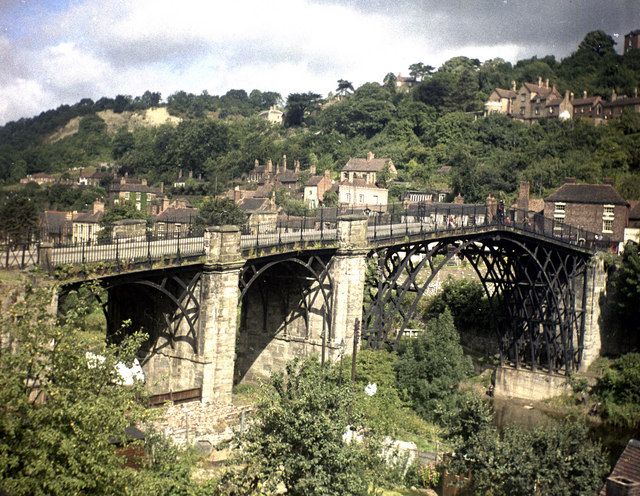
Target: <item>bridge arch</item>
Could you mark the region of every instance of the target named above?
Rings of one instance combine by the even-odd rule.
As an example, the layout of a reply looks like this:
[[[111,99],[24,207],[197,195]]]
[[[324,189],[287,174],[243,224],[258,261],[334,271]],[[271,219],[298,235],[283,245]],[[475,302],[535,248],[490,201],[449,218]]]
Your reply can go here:
[[[271,371],[279,369],[292,357],[316,353],[324,359],[328,342],[331,338],[333,295],[333,279],[331,274],[332,250],[319,252],[294,253],[263,259],[249,260],[241,270],[239,279],[240,293],[240,323],[236,348],[237,352],[234,376],[235,383],[267,376]]]
[[[534,243],[519,233],[501,232],[451,235],[442,239],[411,242],[376,249],[373,256],[378,262],[369,293],[370,304],[365,308],[363,337],[368,345],[373,347],[396,346],[409,322],[415,317],[419,302],[436,275],[454,257],[466,258],[477,275],[489,300],[493,312],[507,312],[503,325],[495,329],[502,362],[507,361],[514,365],[570,374],[579,367],[585,328],[583,311],[575,306],[581,284],[585,281],[587,257],[538,240]],[[388,309],[393,309],[398,317],[395,323],[388,318]]]

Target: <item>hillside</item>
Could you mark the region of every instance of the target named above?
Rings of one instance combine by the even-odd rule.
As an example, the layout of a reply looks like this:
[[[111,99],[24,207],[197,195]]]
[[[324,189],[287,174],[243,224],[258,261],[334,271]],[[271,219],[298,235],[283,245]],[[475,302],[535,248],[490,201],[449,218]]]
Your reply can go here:
[[[312,92],[287,95],[283,127],[270,125],[257,117],[259,112],[282,100],[276,92],[231,90],[224,95],[173,93],[162,106],[159,93],[146,92],[140,98],[118,95],[115,99],[85,100],[0,127],[0,182],[11,185],[29,173],[44,171],[60,172],[112,160],[130,173],[146,177],[150,182],[173,181],[179,168],[190,170],[208,180],[207,193],[219,193],[251,167],[256,159],[277,161],[285,154],[292,160],[300,160],[303,168],[314,161],[320,170],[337,170],[352,156],[364,156],[368,151],[391,158],[398,168],[402,186],[394,186],[390,193],[397,198],[404,187],[419,188],[448,184],[468,201],[482,200],[490,191],[507,199],[515,194],[519,180],[528,179],[539,196],[558,186],[568,175],[589,183],[611,177],[627,199],[640,199],[640,114],[624,115],[601,127],[586,119],[569,120],[545,119],[530,125],[501,116],[481,117],[485,102],[495,87],[510,88],[512,80],[519,84],[545,78],[562,94],[569,90],[580,96],[583,91],[609,99],[613,91],[631,96],[640,83],[640,49],[618,56],[613,38],[598,30],[587,34],[574,53],[559,62],[552,56],[522,60],[514,64],[496,58],[482,62],[465,57],[453,57],[436,70],[422,64],[411,65],[417,83],[411,88],[398,88],[391,72],[381,82],[367,82],[355,90],[349,81],[339,80],[339,98],[324,99]],[[452,171],[448,174],[437,173],[443,165]],[[158,126],[170,121],[174,126]]]

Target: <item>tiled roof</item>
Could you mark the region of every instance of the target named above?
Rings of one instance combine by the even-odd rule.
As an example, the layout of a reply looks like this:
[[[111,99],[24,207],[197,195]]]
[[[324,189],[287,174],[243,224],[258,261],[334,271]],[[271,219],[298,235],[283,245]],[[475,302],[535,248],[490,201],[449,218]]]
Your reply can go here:
[[[376,189],[386,189],[384,188],[380,188],[374,184],[366,182],[366,180],[360,178],[356,178],[352,181],[340,181],[339,186],[359,187],[363,188]]]
[[[542,99],[546,98],[551,94],[555,92],[553,87],[549,88],[545,86],[539,86],[534,83],[524,83],[525,88],[530,92],[534,92]]]
[[[326,177],[322,175],[319,176],[311,176],[307,182],[306,185],[309,186],[316,186]]]
[[[586,184],[566,183],[544,200],[548,202],[562,202],[592,204],[603,204],[626,205],[626,202],[611,184]]]
[[[629,213],[629,220],[640,220],[640,201],[632,201],[630,202],[629,202],[631,207]]]
[[[73,222],[84,223],[99,223],[105,213],[99,211],[95,213],[91,212],[84,212],[80,213],[74,218]]]
[[[495,88],[495,92],[502,98],[514,98],[518,95],[515,91],[508,89],[499,88]]]
[[[41,215],[40,222],[41,220],[41,226],[45,229],[47,233],[59,233],[67,229],[69,229],[72,223],[69,217],[67,218],[70,213],[71,212],[46,210]]]
[[[561,98],[555,98],[557,99],[548,100],[545,105],[547,107],[555,106],[559,106],[562,103],[563,99]]]
[[[252,197],[261,198],[268,198],[271,194],[273,190],[274,186],[272,183],[265,183],[257,188],[252,196]]]
[[[287,183],[297,182],[299,177],[299,174],[293,171],[289,170],[285,170],[285,171],[280,173],[275,176],[275,178],[278,182],[285,183],[289,182]]]
[[[261,211],[268,211],[272,210],[272,206],[270,200],[266,198],[246,198],[241,200],[239,204],[239,208],[246,212]]]
[[[156,222],[177,223],[189,223],[195,221],[199,211],[197,208],[181,208],[169,207],[154,217]]]
[[[112,192],[135,192],[148,193],[159,194],[161,193],[159,189],[153,188],[147,185],[139,184],[133,184],[129,183],[125,184],[116,183],[111,185],[110,190]]]
[[[629,483],[640,483],[640,441],[635,439],[630,439],[625,449],[618,460],[609,477],[610,478],[622,479]],[[600,492],[600,496],[608,496],[606,488],[606,482]]]
[[[378,172],[383,170],[387,165],[392,163],[390,159],[386,158],[375,158],[368,160],[365,158],[350,158],[346,165],[342,170],[348,172]]]
[[[618,107],[623,106],[640,104],[640,98],[636,97],[630,98],[623,97],[619,97],[614,101],[607,101],[603,102],[603,107]]]
[[[573,99],[572,102],[573,106],[590,105],[592,105],[602,98],[598,97],[600,96],[596,96],[592,97],[582,98],[577,99]]]

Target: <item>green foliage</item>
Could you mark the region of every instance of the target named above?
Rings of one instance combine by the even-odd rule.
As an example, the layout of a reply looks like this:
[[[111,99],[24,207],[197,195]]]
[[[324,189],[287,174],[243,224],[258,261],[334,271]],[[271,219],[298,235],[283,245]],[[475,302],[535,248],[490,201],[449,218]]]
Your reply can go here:
[[[28,294],[25,301],[16,304],[0,318],[1,333],[13,345],[0,353],[0,440],[0,492],[13,495],[62,494],[127,494],[131,475],[109,440],[122,438],[125,428],[145,417],[144,409],[135,401],[143,386],[119,387],[115,369],[116,360],[131,362],[142,338],[127,339],[120,347],[104,347],[98,351],[105,357],[104,362],[94,361],[89,365],[82,345],[82,333],[75,320],[86,312],[83,306],[68,312],[64,323],[59,325],[47,313],[52,293],[38,288]]]
[[[200,207],[198,216],[195,221],[196,225],[204,226],[243,225],[246,221],[246,215],[233,201],[227,198],[207,198]]]
[[[490,333],[492,328],[491,319],[497,317],[491,313],[491,309],[482,284],[478,280],[448,278],[444,283],[441,291],[429,301],[423,319],[428,320],[438,315],[448,308],[453,316],[455,326],[460,332],[486,335]]]
[[[634,243],[627,243],[625,247],[619,267],[614,278],[614,283],[616,290],[616,303],[620,312],[619,316],[620,320],[626,328],[626,333],[634,337],[633,342],[638,343],[640,339],[640,251],[638,245]]]
[[[426,329],[416,338],[402,340],[398,350],[399,357],[396,367],[397,381],[405,399],[411,402],[415,410],[426,419],[433,420],[437,419],[439,411],[447,408],[455,399],[460,381],[469,376],[472,368],[470,359],[464,355],[450,310],[446,309],[440,315],[428,321]]]
[[[343,435],[348,425],[360,425],[361,418],[354,410],[354,397],[350,385],[342,381],[337,369],[322,366],[314,359],[299,363],[294,361],[288,365],[284,374],[276,374],[271,381],[273,392],[256,408],[254,420],[246,432],[242,433],[237,454],[240,467],[227,473],[222,479],[215,493],[221,495],[272,494],[283,493],[302,496],[312,494],[337,495],[368,495],[367,461],[369,456],[360,443],[343,443]]]
[[[594,392],[602,403],[604,416],[607,421],[615,425],[630,427],[636,427],[640,425],[640,353],[629,353],[613,361],[595,386]]]
[[[20,243],[29,242],[31,237],[35,234],[38,220],[38,208],[36,202],[28,195],[24,195],[16,192],[8,195],[3,198],[0,204],[0,238],[4,241],[9,241],[15,243]]]
[[[474,433],[465,441],[459,444],[447,467],[450,472],[465,477],[470,474],[470,482],[465,490],[467,494],[498,496],[529,496],[533,494],[551,494],[559,496],[572,496],[578,494],[593,494],[598,491],[609,468],[604,450],[601,445],[590,440],[585,425],[575,421],[568,421],[561,424],[530,430],[512,427],[507,428],[501,438],[495,428],[488,426]]]
[[[363,412],[365,425],[378,434],[414,442],[422,449],[434,450],[434,444],[438,441],[438,428],[418,416],[413,410],[408,402],[402,401],[396,378],[395,367],[398,357],[395,353],[381,350],[362,350],[357,354],[356,377],[356,389],[355,396],[359,411]],[[369,397],[363,390],[369,384],[376,384],[377,390],[375,394]]]

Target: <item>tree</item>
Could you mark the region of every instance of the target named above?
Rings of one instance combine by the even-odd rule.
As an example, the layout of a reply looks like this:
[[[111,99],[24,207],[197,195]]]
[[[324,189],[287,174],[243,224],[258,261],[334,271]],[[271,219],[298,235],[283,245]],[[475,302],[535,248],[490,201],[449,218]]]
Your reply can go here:
[[[472,369],[470,359],[465,357],[459,341],[459,336],[453,322],[453,318],[449,310],[445,309],[442,314],[427,323],[427,328],[417,338],[402,340],[398,349],[399,358],[395,368],[399,386],[404,392],[406,400],[413,404],[414,408],[422,417],[432,420],[438,418],[438,412],[455,399],[459,382],[470,374]]]
[[[231,199],[225,198],[207,198],[200,207],[198,216],[196,219],[196,225],[205,226],[212,226],[233,225],[242,226],[246,221],[246,215]]]
[[[284,116],[284,125],[287,127],[301,126],[308,118],[312,113],[318,110],[321,97],[319,94],[308,92],[306,93],[292,93],[287,98],[286,108]]]
[[[36,233],[39,212],[38,205],[26,189],[22,192],[14,192],[4,197],[0,205],[0,235],[4,242],[15,243],[28,243]]]
[[[128,131],[126,127],[122,127],[117,131],[112,140],[112,149],[111,153],[113,159],[118,160],[135,147],[135,142],[134,137],[132,133]]]
[[[538,494],[551,494],[559,496],[572,496],[578,494],[595,494],[601,487],[603,478],[609,469],[605,452],[600,443],[590,441],[586,425],[575,421],[566,421],[560,424],[529,430],[509,426],[501,437],[493,426],[485,426],[464,440],[460,437],[454,448],[454,454],[446,467],[451,473],[470,478],[467,490],[470,494],[489,494],[493,496],[528,496]]]
[[[352,93],[355,91],[352,83],[348,81],[343,79],[339,79],[337,82],[337,86],[338,85],[336,90],[337,94],[344,96],[348,94]]]
[[[414,78],[418,81],[424,80],[426,76],[430,76],[433,72],[435,68],[429,65],[425,65],[420,62],[418,63],[414,63],[409,66],[409,72],[410,76]]]
[[[366,467],[367,454],[357,442],[345,443],[342,437],[349,425],[359,425],[359,415],[354,410],[354,397],[349,383],[343,382],[337,369],[321,366],[315,358],[300,363],[296,361],[288,364],[284,373],[274,375],[271,381],[272,391],[255,410],[253,421],[246,432],[240,435],[239,449],[236,454],[237,466],[241,467],[226,474],[217,488],[217,495],[241,496],[248,494],[285,494],[295,496],[315,494],[342,496],[368,495],[368,471]]]

